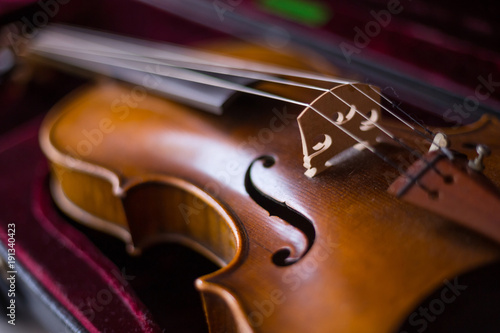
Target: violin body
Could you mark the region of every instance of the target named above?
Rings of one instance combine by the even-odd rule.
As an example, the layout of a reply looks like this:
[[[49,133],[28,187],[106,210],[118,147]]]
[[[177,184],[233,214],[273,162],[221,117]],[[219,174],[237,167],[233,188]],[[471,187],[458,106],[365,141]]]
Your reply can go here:
[[[251,96],[239,96],[222,116],[206,113],[149,94],[144,88],[107,81],[78,90],[58,104],[45,119],[40,134],[41,145],[52,166],[52,193],[61,209],[80,222],[120,237],[133,253],[158,241],[176,241],[191,247],[221,266],[220,270],[198,279],[196,285],[201,294],[211,332],[389,332],[396,329],[416,305],[432,290],[461,273],[497,259],[500,251],[495,243],[438,215],[411,205],[386,192],[399,173],[366,149],[355,153],[312,179],[304,175],[303,154],[297,118],[303,107]],[[464,143],[480,142],[490,146],[493,155],[487,160],[485,173],[496,185],[500,184],[500,128],[497,119],[483,118],[479,123],[447,131],[455,150],[473,157],[475,152],[462,147]],[[393,159],[408,165],[415,160],[408,152],[387,143],[380,143],[378,149]],[[398,125],[387,121],[387,126],[412,145],[422,147],[425,143]],[[300,89],[282,92],[305,101],[316,97]],[[282,91],[283,87],[268,87]]]

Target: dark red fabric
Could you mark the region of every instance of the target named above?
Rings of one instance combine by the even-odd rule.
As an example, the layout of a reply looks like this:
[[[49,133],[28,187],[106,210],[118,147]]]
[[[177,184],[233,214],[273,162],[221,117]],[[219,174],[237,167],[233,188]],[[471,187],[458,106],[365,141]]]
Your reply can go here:
[[[0,16],[8,14],[16,10],[22,9],[23,8],[36,2],[35,0],[3,0],[1,1],[0,2]]]
[[[0,238],[5,244],[6,238],[7,224],[16,223],[16,252],[17,258],[54,298],[60,303],[90,332],[159,332],[159,328],[152,320],[150,315],[131,289],[121,271],[112,263],[83,235],[63,220],[54,208],[47,191],[47,163],[38,147],[37,133],[40,120],[39,118],[4,136],[0,143],[0,196],[3,207],[0,216]]]

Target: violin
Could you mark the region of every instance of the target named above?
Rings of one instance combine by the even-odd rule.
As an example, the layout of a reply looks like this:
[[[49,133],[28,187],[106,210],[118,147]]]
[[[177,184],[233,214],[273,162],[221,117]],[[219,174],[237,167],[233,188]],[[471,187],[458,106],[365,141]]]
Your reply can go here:
[[[219,270],[196,280],[211,332],[387,332],[395,330],[420,300],[444,281],[459,289],[452,276],[498,259],[500,235],[500,157],[500,123],[493,116],[484,116],[478,122],[457,128],[429,128],[386,98],[376,86],[335,78],[335,70],[322,61],[290,54],[284,55],[250,46],[216,46],[217,52],[168,47],[61,27],[43,34],[32,49],[35,57],[68,64],[73,70],[93,69],[102,79],[70,94],[50,111],[40,129],[40,144],[51,165],[51,189],[54,200],[63,212],[82,223],[122,239],[132,254],[160,241],[178,242],[199,252],[220,266]]]

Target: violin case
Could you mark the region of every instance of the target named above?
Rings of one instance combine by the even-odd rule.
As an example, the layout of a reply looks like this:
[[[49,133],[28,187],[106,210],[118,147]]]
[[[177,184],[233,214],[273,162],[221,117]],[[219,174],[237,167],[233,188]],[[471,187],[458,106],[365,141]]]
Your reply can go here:
[[[0,200],[0,257],[5,261],[14,261],[15,279],[15,326],[9,326],[8,282],[3,278],[0,298],[3,311],[1,331],[41,326],[48,332],[207,332],[200,298],[192,285],[195,278],[217,269],[215,265],[193,252],[177,245],[165,244],[148,249],[139,257],[129,257],[122,242],[77,224],[61,213],[52,201],[48,187],[48,164],[39,147],[38,130],[43,116],[54,103],[70,91],[84,83],[83,79],[58,73],[27,79],[21,68],[14,68],[9,78],[3,76],[0,88]],[[22,22],[29,27],[38,13],[38,20],[49,16],[50,20],[105,29],[151,39],[187,44],[193,44],[245,33],[245,28],[238,20],[238,14],[253,22],[269,22],[287,31],[286,39],[300,44],[304,36],[315,36],[308,46],[323,54],[352,77],[380,84],[384,90],[397,90],[381,77],[381,69],[394,80],[403,76],[413,78],[414,90],[429,88],[417,82],[427,82],[439,91],[450,91],[459,96],[455,101],[464,105],[461,112],[450,103],[448,109],[442,107],[436,112],[454,124],[470,122],[484,112],[497,113],[500,108],[500,54],[498,13],[500,9],[498,2],[478,1],[461,5],[451,1],[392,1],[372,0],[335,4],[325,1],[314,1],[313,13],[308,17],[264,1],[195,1],[173,2],[169,11],[134,1],[27,0],[15,2],[0,1],[0,24]],[[498,331],[500,306],[500,264],[493,264],[462,275],[458,279],[469,291],[447,307],[445,312],[426,326],[426,332]],[[207,6],[218,7],[218,15],[205,19],[205,24],[196,24],[180,16],[188,10],[182,4],[191,5],[194,18]],[[488,84],[489,96],[476,105],[473,99],[478,86]],[[401,332],[415,332],[415,327],[407,320],[401,323]],[[423,305],[439,295],[439,289],[422,301]],[[213,17],[218,18],[217,30],[208,29]],[[401,96],[411,101],[414,95],[402,91]],[[334,52],[330,50],[332,44],[343,45]],[[278,38],[269,43],[276,45],[283,41]],[[305,5],[299,0],[290,5]]]

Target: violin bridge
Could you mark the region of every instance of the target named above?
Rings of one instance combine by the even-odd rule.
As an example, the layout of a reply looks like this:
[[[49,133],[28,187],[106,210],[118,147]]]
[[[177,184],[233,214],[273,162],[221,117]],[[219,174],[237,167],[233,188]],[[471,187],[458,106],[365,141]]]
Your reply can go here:
[[[350,147],[361,150],[375,143],[376,137],[381,133],[376,130],[375,123],[380,119],[380,93],[378,89],[365,84],[356,83],[339,85],[324,93],[311,103],[297,118],[301,136],[304,158],[305,176],[313,177],[322,172],[331,166],[330,160]]]

